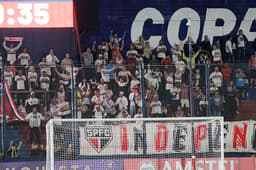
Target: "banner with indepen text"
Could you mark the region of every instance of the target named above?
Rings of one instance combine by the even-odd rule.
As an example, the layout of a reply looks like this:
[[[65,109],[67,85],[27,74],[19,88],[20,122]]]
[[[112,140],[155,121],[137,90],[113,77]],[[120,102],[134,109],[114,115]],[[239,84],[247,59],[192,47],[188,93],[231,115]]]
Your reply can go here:
[[[91,125],[84,127],[80,127],[80,155],[86,156],[109,155],[117,155],[134,154],[138,155],[145,154],[159,154],[192,153],[193,147],[197,153],[212,153],[221,151],[221,130],[219,122],[194,122],[193,125],[188,122],[171,123],[149,122],[145,124],[145,134],[143,134],[143,128],[142,124],[136,123],[131,123],[127,122],[120,125]],[[247,152],[256,153],[256,121],[235,121],[233,122],[224,122],[224,152]],[[146,153],[142,150],[146,148]]]

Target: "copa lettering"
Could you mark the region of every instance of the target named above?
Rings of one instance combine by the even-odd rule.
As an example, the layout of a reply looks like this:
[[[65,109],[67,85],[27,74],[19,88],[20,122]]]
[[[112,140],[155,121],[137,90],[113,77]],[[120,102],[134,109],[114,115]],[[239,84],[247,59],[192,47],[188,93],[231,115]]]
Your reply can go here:
[[[214,38],[215,37],[219,37],[229,35],[234,29],[237,23],[237,19],[235,14],[229,9],[223,8],[207,8],[206,10],[205,19],[202,30],[202,35],[207,35],[212,43]],[[192,39],[196,42],[200,41],[199,39],[201,20],[199,14],[194,9],[190,8],[180,8],[173,13],[168,23],[167,32],[167,38],[169,42],[172,46],[176,43],[183,43],[188,39],[189,33],[187,32],[185,39],[181,40],[179,37],[179,33],[181,25],[181,21],[190,17],[191,19],[191,25],[190,30]],[[144,27],[144,23],[148,20],[152,20],[152,24],[156,24],[163,25],[165,22],[164,17],[160,11],[154,8],[144,8],[138,12],[131,26],[131,41],[134,42],[138,40],[138,37],[142,35]],[[256,32],[251,32],[251,27],[253,23],[256,18],[256,8],[248,8],[246,14],[241,22],[238,30],[242,29],[244,33],[248,38],[248,41],[253,41],[256,36]],[[151,35],[148,40],[153,48],[157,47],[159,42],[162,38],[162,34],[157,35]],[[215,22],[219,19],[223,20],[223,26],[217,26]]]

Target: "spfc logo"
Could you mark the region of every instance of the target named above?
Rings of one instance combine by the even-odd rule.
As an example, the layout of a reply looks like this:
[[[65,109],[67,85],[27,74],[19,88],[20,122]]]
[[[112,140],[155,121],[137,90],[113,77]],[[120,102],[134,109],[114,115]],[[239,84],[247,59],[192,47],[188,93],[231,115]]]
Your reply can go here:
[[[112,128],[109,126],[89,126],[91,127],[86,127],[85,132],[85,136],[90,145],[99,153],[109,144],[110,144],[113,138]]]

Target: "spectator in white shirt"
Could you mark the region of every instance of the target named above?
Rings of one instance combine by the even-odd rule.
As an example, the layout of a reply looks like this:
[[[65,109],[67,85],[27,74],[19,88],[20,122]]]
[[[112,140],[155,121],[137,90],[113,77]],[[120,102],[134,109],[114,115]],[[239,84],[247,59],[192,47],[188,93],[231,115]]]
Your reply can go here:
[[[16,85],[16,89],[19,90],[25,90],[26,88],[25,84],[26,78],[24,74],[23,76],[23,70],[21,69],[18,70],[18,75],[16,75],[14,81],[15,79]]]
[[[5,80],[7,83],[10,89],[14,88],[13,87],[13,81],[14,75],[12,71],[11,70],[10,66],[7,66],[6,69],[5,73],[4,71]]]
[[[120,111],[129,109],[128,108],[128,101],[126,97],[124,96],[124,92],[122,91],[119,92],[119,97],[117,99],[115,103],[116,106],[118,106],[118,110]]]
[[[42,90],[44,90],[48,91],[49,89],[50,78],[48,77],[45,71],[43,71],[43,73],[40,78],[40,86]]]
[[[220,64],[222,63],[222,55],[220,49],[218,49],[216,45],[213,45],[212,53],[213,59],[213,63]]]
[[[214,86],[220,88],[222,85],[223,81],[223,77],[221,72],[219,72],[219,68],[217,67],[215,67],[215,71],[210,74],[210,79],[214,84]]]
[[[109,117],[113,118],[115,113],[114,104],[113,100],[110,98],[111,97],[107,95],[103,103],[103,106],[108,117]]]
[[[24,66],[28,66],[31,59],[29,53],[27,53],[27,48],[23,48],[22,54],[21,52],[18,57],[18,58],[20,65]]]
[[[46,58],[44,57],[43,57],[41,62],[38,64],[40,68],[41,72],[41,75],[44,70],[47,74],[47,75],[51,77],[51,72],[50,65],[46,62]]]
[[[159,41],[159,45],[158,45],[156,50],[157,52],[157,56],[159,59],[163,59],[166,58],[166,53],[167,49],[165,45],[164,45],[162,40]]]
[[[106,116],[104,109],[101,105],[97,105],[94,109],[93,111],[94,113],[94,118],[98,119],[102,119],[103,117],[107,117]]]
[[[170,72],[166,77],[165,81],[166,80],[165,90],[169,91],[172,90],[174,81],[173,76],[173,72]]]
[[[4,38],[3,46],[4,48],[7,52],[7,62],[8,60],[9,64],[12,64],[16,62],[16,53],[18,49],[19,49],[22,44],[23,40],[23,38],[21,38],[17,41],[19,41],[19,43],[15,48],[14,43],[11,43],[8,48],[8,45],[7,47],[6,41],[9,41],[9,38],[7,37]]]
[[[46,60],[47,64],[51,67],[56,67],[56,64],[60,62],[59,60],[56,56],[53,49],[50,49],[50,53],[46,56]]]
[[[29,122],[30,132],[30,143],[32,146],[33,140],[34,134],[36,137],[37,144],[41,145],[40,135],[40,131],[41,121],[45,119],[42,115],[41,113],[37,112],[37,108],[35,107],[33,107],[33,111],[26,116],[27,121]]]
[[[178,57],[178,61],[176,61],[175,65],[176,69],[179,69],[183,74],[185,70],[185,62],[183,61],[181,56]]]
[[[36,70],[35,72],[35,67],[31,67],[28,73],[28,80],[29,90],[32,91],[30,90],[35,90],[36,88],[37,87],[38,87],[37,79],[38,77]]]
[[[172,47],[170,51],[172,52],[172,63],[175,64],[178,60],[179,57],[183,55],[182,54],[180,50],[179,49],[179,45],[177,44],[176,43],[173,49]]]
[[[161,117],[162,115],[162,103],[158,100],[158,96],[156,95],[154,95],[153,100],[150,104],[151,108],[151,116],[154,117]]]
[[[94,107],[94,108],[98,105],[102,105],[104,101],[104,99],[102,95],[101,97],[99,90],[95,90],[94,92],[95,94],[93,97],[92,95],[91,102]]]
[[[51,69],[52,76],[55,77],[56,73],[55,75],[54,69],[56,66],[56,64],[60,62],[59,60],[54,53],[54,50],[52,49],[51,48],[50,52],[46,57],[46,62],[49,66]]]
[[[104,81],[106,83],[110,83],[110,73],[116,69],[116,67],[114,67],[111,69],[107,69],[106,63],[105,65],[104,63],[103,68],[99,68],[101,73],[101,77]],[[99,65],[98,67],[100,67]]]
[[[228,62],[230,63],[234,63],[235,62],[234,59],[233,55],[232,40],[232,36],[229,36],[228,39],[225,44],[225,50]]]

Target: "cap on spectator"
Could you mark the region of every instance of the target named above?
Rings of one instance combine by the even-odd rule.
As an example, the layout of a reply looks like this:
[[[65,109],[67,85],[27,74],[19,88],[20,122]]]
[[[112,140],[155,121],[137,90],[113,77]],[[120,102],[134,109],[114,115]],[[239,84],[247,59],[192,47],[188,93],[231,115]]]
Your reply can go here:
[[[100,52],[98,55],[99,56],[103,56]]]
[[[125,92],[121,91],[118,93],[124,95],[124,93]]]
[[[36,92],[31,92],[30,95],[34,95],[35,93]]]

